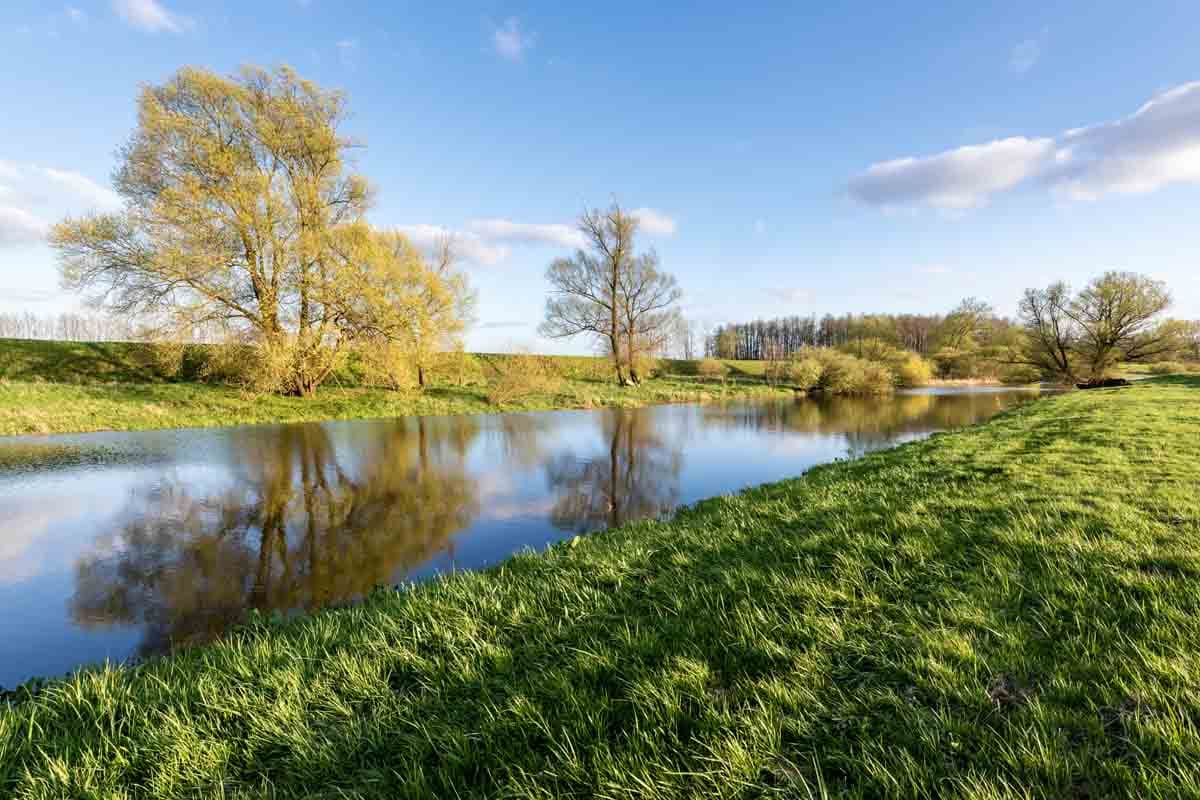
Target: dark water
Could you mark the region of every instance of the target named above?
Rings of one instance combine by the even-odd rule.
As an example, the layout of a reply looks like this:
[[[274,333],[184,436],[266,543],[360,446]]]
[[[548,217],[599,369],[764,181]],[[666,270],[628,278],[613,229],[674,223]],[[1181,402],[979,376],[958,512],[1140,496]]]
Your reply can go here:
[[[422,418],[0,439],[0,686],[65,673],[82,664],[150,655],[218,635],[251,609],[293,611],[352,601],[375,586],[497,563],[515,551],[640,518],[664,515],[680,504],[801,473],[810,466],[972,423],[1037,396],[1035,391],[990,391],[900,393],[893,398],[808,400],[752,404],[665,406],[637,409]]]

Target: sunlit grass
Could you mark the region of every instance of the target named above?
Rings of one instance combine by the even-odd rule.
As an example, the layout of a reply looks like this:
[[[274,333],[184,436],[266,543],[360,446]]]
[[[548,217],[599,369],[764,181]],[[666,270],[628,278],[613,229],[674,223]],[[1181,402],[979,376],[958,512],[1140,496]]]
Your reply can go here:
[[[216,643],[139,666],[86,671],[0,713],[0,793],[24,797],[751,797],[1190,797],[1200,791],[1200,379],[1174,377],[1121,389],[1071,393],[1017,408],[981,426],[811,471],[803,478],[705,502],[670,521],[641,523],[514,559],[487,573],[457,575],[402,592],[378,592],[363,605],[282,624],[256,623]]]
[[[429,415],[641,405],[675,402],[700,402],[738,396],[785,396],[788,392],[758,384],[702,384],[686,378],[653,378],[637,387],[621,388],[610,382],[594,380],[565,380],[553,394],[528,394],[515,401],[496,405],[488,402],[486,384],[462,387],[442,386],[423,392],[394,392],[378,389],[323,387],[313,399],[246,393],[233,387],[195,383],[77,384],[0,382],[0,435],[215,426],[254,423],[373,418],[413,415]]]

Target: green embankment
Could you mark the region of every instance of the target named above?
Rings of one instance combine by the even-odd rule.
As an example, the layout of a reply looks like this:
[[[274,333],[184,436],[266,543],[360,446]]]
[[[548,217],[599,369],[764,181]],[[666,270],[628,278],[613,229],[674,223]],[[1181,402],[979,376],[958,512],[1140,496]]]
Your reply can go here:
[[[221,641],[138,666],[80,672],[0,712],[0,795],[23,797],[823,797],[1196,797],[1200,790],[1200,378],[1177,377],[1049,398],[1005,413],[987,424],[814,470],[805,477],[702,503],[669,522],[644,522],[515,559],[485,573],[457,575],[402,592],[380,591],[362,605],[283,623],[256,622]]]
[[[401,393],[363,386],[353,364],[333,376],[314,398],[293,398],[244,392],[233,386],[196,380],[204,349],[198,346],[184,360],[182,372],[173,378],[163,374],[145,345],[126,343],[79,343],[0,339],[0,435],[126,430],[419,415],[643,405],[673,402],[703,401],[746,396],[783,396],[789,392],[764,386],[750,368],[739,370],[738,365],[750,362],[730,362],[734,378],[727,381],[703,381],[695,378],[695,362],[662,360],[661,374],[636,387],[622,388],[614,386],[606,360],[592,357],[548,356],[561,380],[553,390],[526,394],[512,402],[495,404],[488,401],[489,383],[497,378],[508,355],[468,354],[451,374],[438,374],[428,391]]]

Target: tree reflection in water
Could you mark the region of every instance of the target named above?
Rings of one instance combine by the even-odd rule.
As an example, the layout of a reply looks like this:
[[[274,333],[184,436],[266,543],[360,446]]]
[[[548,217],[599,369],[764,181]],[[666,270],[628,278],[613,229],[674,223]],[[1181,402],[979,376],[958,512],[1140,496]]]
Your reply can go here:
[[[545,463],[546,482],[557,497],[551,513],[551,521],[558,528],[583,533],[640,519],[662,516],[677,506],[680,493],[679,480],[683,456],[677,438],[669,444],[655,429],[656,418],[651,409],[615,409],[601,416],[602,437],[608,445],[607,452],[588,458],[581,458],[570,452],[558,454]]]
[[[304,609],[351,601],[378,585],[392,583],[440,550],[452,550],[451,535],[467,526],[479,512],[475,484],[466,474],[465,453],[479,431],[470,417],[397,420],[382,437],[376,425],[359,441],[351,432],[347,447],[336,448],[327,428],[318,424],[244,430],[236,442],[238,467],[230,488],[209,494],[197,493],[179,479],[170,479],[132,497],[121,529],[98,542],[94,552],[80,559],[70,613],[83,626],[138,625],[144,629],[139,655],[155,654],[178,644],[205,640],[220,634],[252,608],[265,611]]]
[[[1022,400],[1036,398],[1036,392],[1008,392],[973,392],[950,394],[900,394],[878,397],[858,397],[846,396],[801,398],[792,403],[716,406],[705,406],[705,426],[746,428],[758,431],[813,433],[844,436],[851,457],[887,447],[911,436],[966,426],[988,418]]]

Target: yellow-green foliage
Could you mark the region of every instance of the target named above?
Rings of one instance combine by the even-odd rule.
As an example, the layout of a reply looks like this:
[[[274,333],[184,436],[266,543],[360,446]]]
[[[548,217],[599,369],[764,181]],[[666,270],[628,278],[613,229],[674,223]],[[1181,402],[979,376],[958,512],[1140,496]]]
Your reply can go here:
[[[820,365],[821,373],[813,388],[832,394],[880,394],[892,391],[896,383],[894,375],[885,365],[863,359],[832,348],[804,348],[797,355],[797,362],[811,360]]]
[[[799,388],[808,391],[818,386],[824,370],[822,364],[817,358],[810,356],[804,356],[791,361],[790,376],[794,384]]]
[[[549,357],[522,353],[513,355],[496,363],[497,375],[490,383],[487,394],[488,402],[494,405],[501,405],[509,403],[528,395],[544,395],[553,394],[561,388],[562,380]]]
[[[879,338],[868,338],[848,344],[840,349],[846,353],[868,361],[884,365],[891,373],[896,385],[907,387],[923,386],[929,383],[933,377],[933,365],[916,353],[899,348]]]
[[[892,366],[898,385],[905,387],[916,387],[928,384],[933,379],[933,369],[931,364],[925,359],[915,353],[908,353]]]

